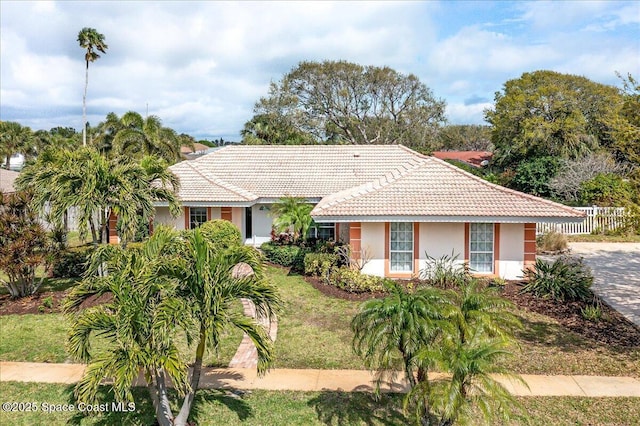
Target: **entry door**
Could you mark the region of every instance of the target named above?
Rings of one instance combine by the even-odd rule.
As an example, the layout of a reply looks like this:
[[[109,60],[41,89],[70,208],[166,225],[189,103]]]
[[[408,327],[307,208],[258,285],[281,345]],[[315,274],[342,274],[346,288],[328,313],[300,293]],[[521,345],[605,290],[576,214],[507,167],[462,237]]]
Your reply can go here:
[[[246,207],[245,210],[245,216],[244,220],[245,228],[245,238],[248,239],[252,239],[253,237],[252,224],[252,207]]]

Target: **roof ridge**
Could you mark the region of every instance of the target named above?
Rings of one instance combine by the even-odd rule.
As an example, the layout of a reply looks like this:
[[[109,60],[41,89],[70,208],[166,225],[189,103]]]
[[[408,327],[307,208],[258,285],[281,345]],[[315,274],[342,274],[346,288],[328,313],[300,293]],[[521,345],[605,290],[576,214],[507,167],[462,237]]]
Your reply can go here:
[[[504,193],[511,194],[526,199],[545,203],[551,206],[557,207],[571,213],[575,213],[579,211],[569,206],[540,197],[529,194],[499,185],[486,180],[445,161],[433,156],[428,156],[429,160],[437,162],[442,164],[449,168],[456,173],[464,175],[482,184],[491,188],[496,189]]]
[[[403,164],[380,177],[368,182],[336,192],[325,197],[314,207],[314,209],[323,210],[337,204],[372,192],[383,188],[393,183],[419,169],[425,162],[421,159],[411,160],[408,164]]]
[[[183,162],[196,173],[201,176],[208,181],[223,188],[240,196],[248,201],[252,201],[258,198],[256,195],[245,189],[232,184],[227,182],[212,174],[207,173],[200,170],[192,165],[189,161]]]

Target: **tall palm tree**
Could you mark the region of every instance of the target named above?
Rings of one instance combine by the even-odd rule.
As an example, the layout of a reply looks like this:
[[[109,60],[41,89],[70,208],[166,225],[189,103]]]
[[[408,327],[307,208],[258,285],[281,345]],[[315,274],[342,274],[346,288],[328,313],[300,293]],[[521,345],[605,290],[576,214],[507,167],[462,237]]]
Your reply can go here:
[[[16,154],[23,154],[26,160],[30,155],[34,154],[34,136],[32,131],[28,126],[23,126],[16,122],[0,121],[0,158],[6,158],[5,168],[10,169],[10,161],[12,156]]]
[[[104,54],[108,48],[108,46],[105,42],[105,36],[92,28],[85,27],[78,33],[78,41],[81,48],[85,49],[85,60],[86,64],[85,73],[85,84],[83,98],[83,146],[86,146],[86,125],[87,121],[86,116],[86,98],[88,86],[88,77],[89,63],[97,60],[100,56],[96,51],[96,50]]]
[[[351,325],[354,332],[353,348],[356,353],[363,358],[366,368],[377,371],[377,390],[387,374],[402,370],[411,390],[418,386],[422,389],[429,389],[428,371],[435,361],[426,356],[427,351],[432,351],[434,343],[440,334],[450,328],[450,323],[446,321],[454,311],[448,301],[451,296],[449,292],[429,287],[424,287],[414,291],[407,291],[398,284],[390,286],[390,295],[383,299],[376,299],[366,302],[352,321]],[[428,419],[430,415],[428,393],[423,397],[413,398],[418,417]],[[418,353],[423,355],[418,359]]]

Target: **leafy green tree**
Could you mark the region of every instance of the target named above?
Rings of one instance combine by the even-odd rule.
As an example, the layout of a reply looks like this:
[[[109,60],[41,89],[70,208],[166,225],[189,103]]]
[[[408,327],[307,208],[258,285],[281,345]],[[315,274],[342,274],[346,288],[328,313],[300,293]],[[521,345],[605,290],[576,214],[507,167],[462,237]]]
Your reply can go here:
[[[22,154],[27,159],[34,154],[34,136],[32,131],[29,127],[20,125],[19,123],[15,122],[0,121],[0,158],[5,158],[5,167],[10,170],[10,161],[12,156],[16,154]]]
[[[539,156],[555,156],[561,158],[575,158],[601,147],[607,147],[611,145],[610,127],[606,120],[611,110],[617,110],[622,102],[622,97],[616,88],[591,81],[583,77],[548,71],[536,71],[531,73],[524,73],[520,78],[507,81],[502,90],[495,95],[495,107],[485,112],[485,118],[492,126],[492,141],[495,147],[494,161],[504,168],[515,165],[521,161]]]
[[[85,72],[85,84],[83,98],[83,146],[86,146],[87,121],[86,116],[86,98],[88,86],[88,77],[89,63],[97,60],[100,56],[96,51],[96,50],[104,54],[108,48],[107,44],[105,42],[105,36],[92,28],[85,27],[78,33],[78,42],[81,48],[85,49],[85,61],[86,65]]]
[[[640,82],[634,79],[632,75],[628,74],[626,78],[619,76],[622,80],[623,84],[623,102],[621,108],[617,113],[610,116],[608,123],[611,128],[611,135],[614,140],[613,147],[617,156],[623,160],[635,165],[635,167],[640,167]]]
[[[602,173],[597,175],[593,178],[587,181],[582,182],[580,186],[580,193],[581,201],[587,205],[610,206],[614,206],[618,207],[627,205],[633,201],[633,186],[626,180],[622,177],[618,175],[610,173]]]
[[[154,212],[153,202],[157,200],[168,201],[173,214],[179,214],[179,202],[174,192],[178,184],[177,178],[169,171],[165,162],[154,157],[144,157],[140,163],[125,157],[106,159],[92,148],[84,148],[75,151],[57,150],[48,150],[38,156],[37,161],[24,169],[17,181],[17,186],[34,194],[32,205],[37,211],[43,214],[49,209],[49,217],[56,223],[61,223],[68,208],[75,207],[78,213],[78,225],[81,236],[85,236],[90,229],[94,244],[108,241],[107,230],[108,220],[111,213],[117,214],[124,243],[132,238],[135,233],[138,221],[143,220],[148,223]]]
[[[37,281],[35,277],[36,268],[46,263],[49,255],[49,245],[46,233],[39,221],[37,216],[29,207],[29,196],[24,193],[19,192],[8,194],[0,192],[0,269],[8,276],[7,280],[0,278],[0,282],[6,287],[13,298],[24,297],[35,293],[42,283],[43,279]]]
[[[271,214],[275,217],[274,224],[275,228],[280,232],[290,231],[293,235],[294,242],[302,241],[306,241],[309,231],[313,228],[314,224],[313,220],[310,215],[313,205],[308,203],[302,198],[286,196],[282,198],[272,206]]]
[[[427,146],[435,139],[438,129],[445,121],[444,114],[445,102],[434,98],[430,90],[414,74],[404,75],[388,67],[363,66],[345,61],[305,62],[301,63],[278,82],[271,85],[268,96],[259,100],[254,109],[255,117],[244,127],[249,133],[265,143],[279,143],[277,137],[283,137],[289,144],[299,136],[308,135],[317,143],[403,144],[413,146]],[[263,129],[255,128],[259,122]]]
[[[550,185],[551,181],[558,172],[561,166],[561,161],[556,157],[539,157],[523,161],[516,167],[514,176],[509,185],[511,187],[520,191],[528,193],[536,196],[549,197],[553,195]]]
[[[439,132],[436,144],[432,150],[473,151],[493,151],[493,145],[491,141],[491,130],[490,126],[482,125],[446,125]]]
[[[277,144],[290,145],[302,145],[315,143],[314,138],[309,134],[297,129],[287,118],[276,114],[258,114],[245,124],[241,134],[243,136],[242,143],[249,145]]]

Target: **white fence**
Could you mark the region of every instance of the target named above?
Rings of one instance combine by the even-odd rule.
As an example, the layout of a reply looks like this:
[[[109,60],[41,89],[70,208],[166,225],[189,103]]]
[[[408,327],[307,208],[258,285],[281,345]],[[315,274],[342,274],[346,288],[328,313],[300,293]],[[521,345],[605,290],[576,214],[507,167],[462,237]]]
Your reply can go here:
[[[536,229],[537,234],[553,231],[559,232],[567,235],[582,234],[590,234],[594,232],[602,232],[614,230],[623,224],[625,208],[619,207],[601,207],[593,206],[591,207],[575,207],[575,209],[586,212],[587,216],[583,222],[575,223],[538,223]]]

